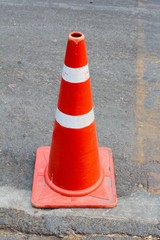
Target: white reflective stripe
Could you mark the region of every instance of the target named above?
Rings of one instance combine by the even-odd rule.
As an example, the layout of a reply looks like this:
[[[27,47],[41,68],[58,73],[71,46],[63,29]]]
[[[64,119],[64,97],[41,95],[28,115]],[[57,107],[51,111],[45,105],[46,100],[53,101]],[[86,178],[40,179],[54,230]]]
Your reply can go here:
[[[57,108],[56,113],[56,117],[55,117],[57,122],[62,126],[68,128],[77,129],[86,127],[90,125],[94,120],[94,111],[93,109],[86,114],[78,116],[74,116],[65,114],[63,113]]]
[[[89,72],[88,63],[86,66],[78,68],[72,68],[68,67],[65,65],[63,66],[62,77],[64,80],[72,83],[80,83],[85,81],[89,79]]]

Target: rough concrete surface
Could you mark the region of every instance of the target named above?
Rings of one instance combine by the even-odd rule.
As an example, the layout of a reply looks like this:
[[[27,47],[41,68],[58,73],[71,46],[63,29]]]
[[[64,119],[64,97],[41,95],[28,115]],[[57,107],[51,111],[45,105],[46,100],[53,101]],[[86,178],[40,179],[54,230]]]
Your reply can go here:
[[[1,233],[1,239],[4,240],[22,240],[20,239],[29,240],[59,240],[57,239],[66,240],[156,240],[158,239],[151,236],[147,237],[135,237],[137,236],[130,237],[123,235],[117,235],[113,234],[109,235],[96,235],[96,234],[88,236],[86,234],[85,236],[74,234],[75,235],[70,235],[63,237],[59,238],[54,236],[46,236],[31,234],[26,234],[13,231],[2,230],[0,233]]]
[[[140,191],[119,199],[119,203],[117,207],[113,209],[62,209],[44,210],[31,207],[30,198],[31,192],[24,190],[15,190],[12,188],[3,187],[1,191],[1,202],[3,218],[2,221],[2,226],[6,226],[10,229],[16,229],[17,231],[31,233],[38,233],[44,235],[50,235],[63,236],[71,232],[78,234],[106,234],[115,233],[132,235],[143,236],[149,236],[147,235],[159,236],[160,230],[160,224],[159,220],[160,216],[160,197]]]
[[[82,235],[91,234],[90,239],[103,239],[102,233],[106,238],[117,239],[107,234],[125,234],[127,238],[131,237],[160,237],[160,149],[160,46],[159,42],[160,36],[160,1],[156,0],[114,0],[80,1],[66,0],[62,1],[28,0],[0,0],[0,56],[1,130],[0,148],[1,164],[1,193],[0,205],[2,213],[2,225],[3,229],[15,230],[24,234],[32,234],[31,240],[34,234],[45,235],[52,235],[65,237],[76,234]],[[30,203],[30,199],[35,158],[35,153],[38,146],[50,145],[52,129],[67,38],[70,31],[81,31],[85,34],[86,38],[92,86],[98,135],[100,146],[107,146],[113,149],[117,191],[119,199],[118,206],[113,209],[65,209],[43,210],[33,208]],[[2,234],[2,239],[6,237]]]

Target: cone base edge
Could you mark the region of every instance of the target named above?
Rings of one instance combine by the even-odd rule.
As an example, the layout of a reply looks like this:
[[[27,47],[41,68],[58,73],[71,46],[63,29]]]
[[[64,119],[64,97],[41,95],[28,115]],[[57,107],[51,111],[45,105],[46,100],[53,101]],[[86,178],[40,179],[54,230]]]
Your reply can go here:
[[[99,147],[98,150],[99,150],[100,162],[105,175],[101,185],[94,191],[84,196],[65,196],[60,194],[53,190],[46,184],[45,177],[45,171],[48,161],[49,157],[50,147],[42,146],[37,149],[36,157],[34,174],[32,190],[32,195],[31,200],[33,207],[40,208],[114,208],[117,204],[117,199],[115,181],[114,171],[114,167],[111,149],[104,147]]]
[[[103,172],[102,167],[100,171],[100,176],[98,180],[95,184],[88,188],[80,190],[66,190],[61,188],[57,186],[52,182],[51,182],[47,173],[48,171],[48,166],[47,166],[44,173],[45,180],[48,186],[54,191],[62,195],[69,197],[81,197],[87,195],[97,189],[101,184],[103,180]]]

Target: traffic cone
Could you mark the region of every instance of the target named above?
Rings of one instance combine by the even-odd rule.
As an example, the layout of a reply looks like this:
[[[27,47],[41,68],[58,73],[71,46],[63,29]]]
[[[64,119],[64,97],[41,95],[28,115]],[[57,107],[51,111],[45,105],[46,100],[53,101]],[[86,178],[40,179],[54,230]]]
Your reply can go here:
[[[113,162],[111,150],[107,148],[98,148],[92,96],[91,89],[85,41],[84,35],[79,32],[74,32],[69,35],[64,65],[62,75],[60,90],[55,119],[51,147],[40,147],[37,151],[33,184],[32,195],[32,202],[33,206],[41,208],[93,207],[97,208],[102,207],[114,207],[117,202]]]

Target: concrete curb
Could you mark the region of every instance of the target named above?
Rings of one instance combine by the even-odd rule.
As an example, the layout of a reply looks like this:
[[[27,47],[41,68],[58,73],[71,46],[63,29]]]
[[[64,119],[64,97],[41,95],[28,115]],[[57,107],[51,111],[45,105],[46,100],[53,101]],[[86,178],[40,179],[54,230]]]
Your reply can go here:
[[[1,187],[1,201],[2,225],[4,229],[13,229],[25,233],[48,235],[63,236],[68,235],[72,232],[83,235],[88,234],[125,234],[131,236],[147,236],[151,235],[156,237],[160,237],[160,196],[156,195],[152,195],[143,191],[138,191],[126,197],[119,198],[118,206],[113,209],[54,209],[50,210],[38,209],[32,207],[30,201],[31,192],[29,191],[15,189],[8,187]]]

